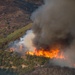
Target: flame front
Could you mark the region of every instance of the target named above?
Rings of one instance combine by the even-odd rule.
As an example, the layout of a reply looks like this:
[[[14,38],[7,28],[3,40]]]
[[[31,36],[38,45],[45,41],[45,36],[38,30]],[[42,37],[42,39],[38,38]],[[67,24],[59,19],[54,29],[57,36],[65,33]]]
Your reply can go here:
[[[48,50],[40,49],[41,50],[34,49],[34,51],[30,51],[26,52],[26,54],[39,56],[50,58],[52,59],[53,58],[61,59],[65,59],[64,54],[63,56],[63,52],[60,52],[59,48],[55,48],[57,49],[52,49]]]

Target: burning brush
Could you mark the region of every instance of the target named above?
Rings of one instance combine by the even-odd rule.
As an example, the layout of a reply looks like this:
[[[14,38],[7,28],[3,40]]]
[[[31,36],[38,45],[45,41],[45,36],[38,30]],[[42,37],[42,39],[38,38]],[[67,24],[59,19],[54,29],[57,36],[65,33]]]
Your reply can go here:
[[[45,0],[43,5],[40,7],[34,12],[33,13],[31,17],[31,18],[33,22],[32,30],[27,31],[26,35],[22,38],[24,39],[18,43],[22,42],[22,43],[24,46],[24,50],[26,53],[27,54],[39,56],[46,57],[54,60],[51,61],[51,62],[57,65],[64,66],[72,67],[75,68],[75,1],[73,0]]]
[[[47,50],[49,49],[44,49],[42,48],[38,50],[39,49],[34,48],[34,50],[32,51],[27,51],[26,54],[33,55],[40,56],[52,59],[54,58],[59,59],[65,59],[64,54],[63,56],[63,52],[61,52],[59,48],[54,48]]]

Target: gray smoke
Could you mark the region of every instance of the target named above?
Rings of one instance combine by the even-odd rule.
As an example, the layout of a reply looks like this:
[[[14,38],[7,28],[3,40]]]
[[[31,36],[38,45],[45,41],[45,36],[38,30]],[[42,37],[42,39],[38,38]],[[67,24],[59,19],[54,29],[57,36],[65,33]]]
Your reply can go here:
[[[46,48],[52,45],[52,44],[59,43],[64,44],[62,45],[67,45],[65,49],[64,47],[64,54],[66,58],[67,59],[63,61],[62,59],[62,61],[58,59],[53,59],[52,62],[53,63],[57,65],[65,66],[74,67],[75,67],[73,64],[75,63],[75,0],[45,0],[43,5],[40,7],[34,12],[33,13],[31,17],[32,21],[33,21],[33,25],[32,29],[35,35],[35,37],[33,41],[34,45],[38,48],[42,47],[45,48]]]
[[[28,30],[23,38],[21,38],[19,42],[14,44],[14,46],[12,47],[14,47],[16,52],[23,53],[28,50],[28,51],[31,50],[29,51],[34,51],[34,48],[41,48],[39,47],[47,48],[53,45],[58,44],[64,45],[64,48],[61,48],[62,51],[65,51],[63,53],[66,59],[52,59],[52,62],[50,59],[50,62],[56,65],[64,66],[73,67],[75,68],[75,0],[45,0],[43,5],[40,7],[34,12],[33,13],[31,17],[32,21],[33,21],[33,25],[32,30]]]
[[[72,42],[74,39],[75,41],[74,37],[75,39],[75,31],[74,33],[75,29],[75,0],[45,0],[43,5],[36,10],[32,15],[31,18],[33,22],[33,28],[32,26],[33,31],[36,36],[34,39],[34,45],[38,47],[37,48],[50,46],[51,45],[57,42],[67,43],[68,44]]]

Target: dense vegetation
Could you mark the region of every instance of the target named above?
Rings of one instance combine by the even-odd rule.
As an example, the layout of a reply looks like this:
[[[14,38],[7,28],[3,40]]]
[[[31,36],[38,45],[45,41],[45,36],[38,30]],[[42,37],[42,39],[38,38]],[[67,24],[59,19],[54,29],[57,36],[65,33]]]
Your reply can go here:
[[[18,73],[18,75],[21,75],[30,71],[31,71],[40,66],[42,66],[49,60],[47,58],[34,56],[26,55],[25,55],[21,57],[16,53],[11,52],[7,51],[0,50],[0,68],[3,69],[10,70],[14,72]]]

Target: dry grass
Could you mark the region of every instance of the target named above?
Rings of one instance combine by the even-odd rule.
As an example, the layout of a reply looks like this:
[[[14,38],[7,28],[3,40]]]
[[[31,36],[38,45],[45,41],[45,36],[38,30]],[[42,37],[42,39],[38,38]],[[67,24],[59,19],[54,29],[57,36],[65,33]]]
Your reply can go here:
[[[5,38],[0,39],[0,48],[2,48],[10,42],[15,40],[22,36],[24,33],[25,35],[25,31],[31,28],[32,24],[31,22],[30,24],[29,24],[22,28],[17,30],[10,34]]]

